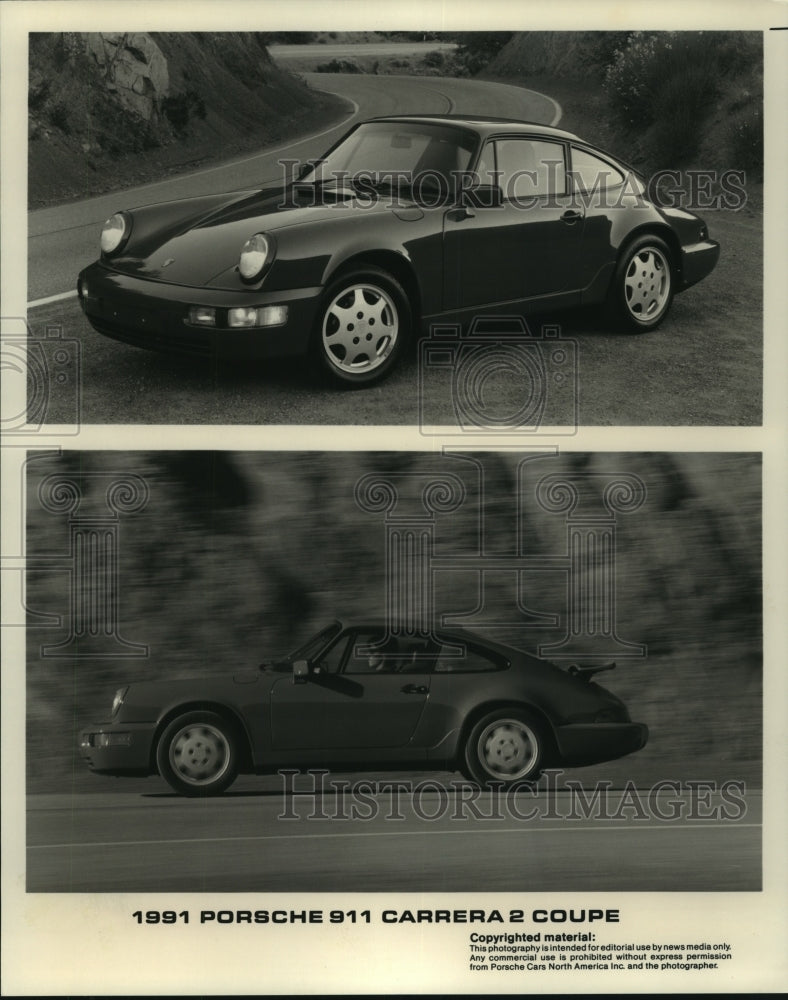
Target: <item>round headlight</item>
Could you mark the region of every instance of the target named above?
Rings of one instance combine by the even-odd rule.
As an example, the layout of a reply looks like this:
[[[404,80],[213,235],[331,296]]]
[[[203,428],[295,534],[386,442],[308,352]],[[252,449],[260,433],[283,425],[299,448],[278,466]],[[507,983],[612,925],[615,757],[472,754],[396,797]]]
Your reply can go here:
[[[110,254],[116,250],[124,240],[128,233],[128,224],[124,215],[120,213],[116,213],[105,221],[102,231],[100,241],[100,246],[103,253]]]
[[[242,278],[248,281],[257,278],[261,273],[268,261],[271,250],[271,242],[264,234],[258,233],[251,237],[242,247],[239,262],[239,271]]]

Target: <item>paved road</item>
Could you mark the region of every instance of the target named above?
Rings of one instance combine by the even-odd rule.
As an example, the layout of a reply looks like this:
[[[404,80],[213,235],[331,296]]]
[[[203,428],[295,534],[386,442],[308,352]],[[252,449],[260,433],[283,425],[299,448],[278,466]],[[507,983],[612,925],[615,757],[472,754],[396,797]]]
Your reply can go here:
[[[29,221],[29,301],[66,294],[67,298],[28,310],[33,335],[44,338],[50,326],[78,347],[81,357],[67,373],[50,371],[44,420],[48,425],[74,422],[76,386],[81,385],[80,416],[82,424],[359,425],[457,425],[464,415],[456,410],[446,369],[423,366],[416,347],[384,384],[354,394],[324,386],[302,360],[243,366],[217,366],[140,351],[101,337],[85,322],[73,293],[77,271],[96,256],[97,235],[102,221],[116,209],[164,199],[258,185],[278,179],[277,161],[284,156],[305,159],[319,154],[357,118],[403,111],[463,112],[555,121],[561,111],[549,97],[508,85],[467,80],[316,74],[307,76],[312,84],[340,94],[356,109],[345,121],[314,137],[190,175],[86,201],[32,212]],[[577,405],[568,413],[558,394],[549,397],[541,425],[571,424],[575,416],[581,425],[757,425],[761,423],[762,376],[762,222],[755,212],[717,211],[706,216],[713,236],[722,242],[722,259],[711,277],[677,298],[670,318],[655,332],[637,337],[619,334],[587,309],[560,315],[562,336],[570,339],[574,362],[569,399]],[[518,412],[524,404],[521,381],[502,372],[500,382],[489,386],[501,415]],[[540,333],[541,320],[528,321],[533,333]],[[538,344],[530,343],[529,352],[541,351]]]
[[[631,795],[622,805],[621,793],[610,793],[606,813],[618,819],[586,819],[565,791],[550,799],[528,797],[515,803],[521,816],[536,815],[524,821],[502,802],[496,809],[486,794],[470,806],[459,796],[434,787],[396,797],[384,792],[355,801],[357,819],[352,818],[353,800],[328,796],[285,797],[278,777],[241,781],[222,799],[202,801],[177,798],[157,779],[149,779],[147,792],[31,796],[28,805],[27,890],[35,892],[266,891],[508,891],[755,891],[761,888],[761,793],[747,795],[747,812],[734,821],[694,819],[686,793],[682,800],[683,819],[669,822],[652,817],[636,819]],[[698,810],[705,815],[722,804],[719,799]]]
[[[77,272],[98,256],[98,237],[103,220],[117,210],[169,200],[278,183],[283,178],[278,162],[283,156],[305,160],[320,155],[357,120],[405,111],[493,114],[551,122],[561,113],[552,99],[514,86],[466,80],[346,75],[303,74],[313,87],[339,95],[348,101],[348,118],[311,136],[284,146],[280,145],[197,172],[79,202],[39,209],[28,214],[28,303],[75,289]]]
[[[307,59],[325,61],[335,58],[342,59],[422,56],[429,52],[437,51],[446,52],[454,51],[457,47],[455,43],[429,41],[425,42],[373,42],[353,44],[334,44],[278,45],[268,46],[269,53],[274,60],[280,64]]]

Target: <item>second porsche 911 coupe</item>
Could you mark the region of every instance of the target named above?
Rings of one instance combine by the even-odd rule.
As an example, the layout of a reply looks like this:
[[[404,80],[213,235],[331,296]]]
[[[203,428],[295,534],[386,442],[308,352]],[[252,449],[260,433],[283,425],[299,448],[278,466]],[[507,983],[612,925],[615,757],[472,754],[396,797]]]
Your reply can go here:
[[[333,621],[287,657],[255,668],[184,680],[131,683],[117,691],[108,722],[84,727],[80,739],[81,755],[93,772],[115,775],[160,775],[179,793],[188,796],[218,795],[241,773],[270,774],[283,767],[328,767],[341,770],[458,769],[478,785],[504,787],[537,780],[544,767],[587,765],[618,758],[643,748],[649,734],[645,724],[632,722],[623,701],[591,679],[615,664],[560,667],[516,648],[491,641],[461,628],[408,636],[393,634],[381,622],[354,624]]]
[[[307,356],[342,387],[362,387],[382,379],[397,364],[409,339],[438,322],[465,322],[482,313],[511,315],[605,302],[623,329],[636,332],[654,329],[666,316],[674,296],[705,277],[714,269],[720,250],[701,219],[686,210],[659,207],[646,198],[646,184],[626,165],[569,132],[533,123],[487,118],[433,115],[380,118],[358,124],[319,160],[305,164],[280,187],[205,196],[117,212],[104,224],[100,259],[80,273],[77,288],[83,311],[97,332],[135,346],[196,356],[262,359],[277,356]]]

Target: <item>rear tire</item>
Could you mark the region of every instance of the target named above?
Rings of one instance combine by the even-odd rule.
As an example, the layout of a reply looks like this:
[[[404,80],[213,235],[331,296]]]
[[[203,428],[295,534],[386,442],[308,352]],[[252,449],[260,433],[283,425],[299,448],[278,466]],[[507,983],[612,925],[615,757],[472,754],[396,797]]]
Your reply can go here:
[[[183,714],[169,723],[159,739],[156,756],[159,773],[177,793],[191,797],[205,797],[219,795],[231,785],[238,773],[239,753],[238,740],[233,726],[221,716],[214,712],[196,711]]]
[[[525,782],[535,782],[539,777],[547,745],[547,739],[542,723],[529,713],[519,709],[498,709],[482,717],[472,728],[467,739],[464,752],[464,772],[474,781],[483,786],[504,786]]]
[[[675,283],[673,256],[667,244],[659,236],[647,234],[636,239],[624,249],[618,263],[609,295],[609,305],[614,316],[623,330],[632,333],[647,332],[656,328],[669,313],[674,293]]]

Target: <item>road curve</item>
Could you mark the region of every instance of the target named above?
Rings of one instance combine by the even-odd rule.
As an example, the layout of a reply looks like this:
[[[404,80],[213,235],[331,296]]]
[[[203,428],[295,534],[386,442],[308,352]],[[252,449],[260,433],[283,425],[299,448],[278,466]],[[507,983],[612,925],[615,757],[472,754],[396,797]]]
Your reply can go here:
[[[680,817],[672,821],[638,814],[631,795],[625,803],[620,792],[611,792],[606,807],[609,818],[585,817],[567,792],[494,805],[488,794],[473,801],[429,783],[401,793],[382,792],[355,799],[334,794],[285,796],[273,779],[255,779],[239,785],[222,798],[202,801],[177,798],[158,780],[149,781],[149,792],[30,796],[28,803],[27,891],[32,892],[269,891],[466,891],[755,891],[761,888],[761,794],[748,792],[746,810],[735,819],[697,820],[685,795]],[[642,803],[648,802],[648,792],[638,793]]]
[[[100,224],[116,210],[173,199],[278,183],[282,176],[278,161],[284,157],[304,160],[321,154],[356,121],[374,116],[398,113],[466,113],[495,115],[553,123],[561,111],[551,98],[507,84],[447,78],[303,73],[309,85],[336,94],[350,103],[347,118],[308,137],[187,174],[82,201],[40,209],[28,214],[28,303],[33,307],[39,300],[74,291],[77,272],[97,257]]]

